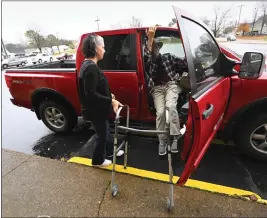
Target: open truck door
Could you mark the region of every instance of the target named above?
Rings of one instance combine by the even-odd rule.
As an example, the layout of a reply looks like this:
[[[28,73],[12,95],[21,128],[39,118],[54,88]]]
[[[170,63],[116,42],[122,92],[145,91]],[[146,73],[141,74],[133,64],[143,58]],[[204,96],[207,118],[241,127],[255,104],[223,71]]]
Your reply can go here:
[[[188,112],[187,129],[184,136],[183,149],[181,156],[184,161],[184,168],[179,180],[177,181],[178,185],[184,185],[192,173],[198,166],[208,148],[222,121],[228,102],[230,94],[230,80],[225,71],[229,70],[222,63],[226,63],[225,56],[222,54],[218,45],[212,34],[204,23],[196,19],[182,10],[175,7],[173,7],[177,20],[178,29],[180,32],[187,60],[190,80],[191,92],[189,96]]]

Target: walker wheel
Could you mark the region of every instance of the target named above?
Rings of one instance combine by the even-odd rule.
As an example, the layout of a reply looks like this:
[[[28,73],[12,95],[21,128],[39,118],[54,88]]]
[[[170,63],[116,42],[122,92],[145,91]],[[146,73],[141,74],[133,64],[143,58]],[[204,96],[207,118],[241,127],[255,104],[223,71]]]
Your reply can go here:
[[[117,195],[118,191],[118,186],[116,183],[114,186],[113,184],[112,191],[112,196],[115,197]]]

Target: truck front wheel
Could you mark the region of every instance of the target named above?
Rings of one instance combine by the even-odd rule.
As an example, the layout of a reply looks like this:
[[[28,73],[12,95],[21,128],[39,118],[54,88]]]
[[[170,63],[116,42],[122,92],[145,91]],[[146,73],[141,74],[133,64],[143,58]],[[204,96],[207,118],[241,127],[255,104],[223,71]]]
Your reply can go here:
[[[39,113],[42,120],[45,125],[51,130],[56,133],[66,133],[72,131],[72,130],[77,124],[77,116],[73,114],[73,112],[66,106],[55,102],[51,100],[45,100],[40,104],[39,109]]]
[[[258,160],[263,161],[267,161],[267,114],[262,114],[260,115],[252,118],[246,121],[239,125],[239,129],[240,130],[236,131],[238,133],[235,140],[237,147],[240,151],[241,152]]]

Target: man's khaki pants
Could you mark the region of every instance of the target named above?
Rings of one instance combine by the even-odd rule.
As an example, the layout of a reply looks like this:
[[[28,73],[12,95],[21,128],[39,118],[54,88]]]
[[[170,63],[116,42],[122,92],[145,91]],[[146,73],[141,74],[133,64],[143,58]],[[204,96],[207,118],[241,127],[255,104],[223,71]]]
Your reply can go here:
[[[152,93],[157,116],[156,119],[156,126],[157,130],[165,130],[166,117],[164,116],[166,115],[165,111],[166,107],[169,109],[170,129],[170,135],[179,135],[180,133],[180,125],[179,118],[176,106],[177,106],[177,102],[181,89],[174,81],[170,81],[165,85],[160,85],[156,86],[152,89]],[[168,137],[164,134],[159,134],[158,136],[160,141],[168,139],[166,138]]]

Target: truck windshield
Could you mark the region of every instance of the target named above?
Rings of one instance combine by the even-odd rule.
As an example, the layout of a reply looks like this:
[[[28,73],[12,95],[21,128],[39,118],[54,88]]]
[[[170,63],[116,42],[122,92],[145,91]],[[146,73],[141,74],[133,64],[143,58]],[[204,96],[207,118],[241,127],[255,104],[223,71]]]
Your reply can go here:
[[[160,30],[160,29],[156,31],[155,36],[156,41],[162,43],[162,47],[160,48],[159,53],[163,55],[166,54],[170,54],[183,59],[184,57],[185,59],[185,54],[182,42],[180,38],[179,34],[177,30]],[[146,42],[147,44],[147,39],[144,33],[143,49],[144,49]]]
[[[184,58],[185,56],[185,54],[182,42],[180,38],[179,34],[177,30],[157,30],[155,34],[155,38],[157,41],[162,43],[162,46],[159,52],[163,55],[166,54],[170,54],[180,58]]]
[[[180,58],[184,58],[185,56],[184,50],[181,39],[177,37],[173,36],[160,36],[162,37],[157,37],[157,41],[162,42],[162,48],[160,50],[161,55],[168,54],[168,53]]]

